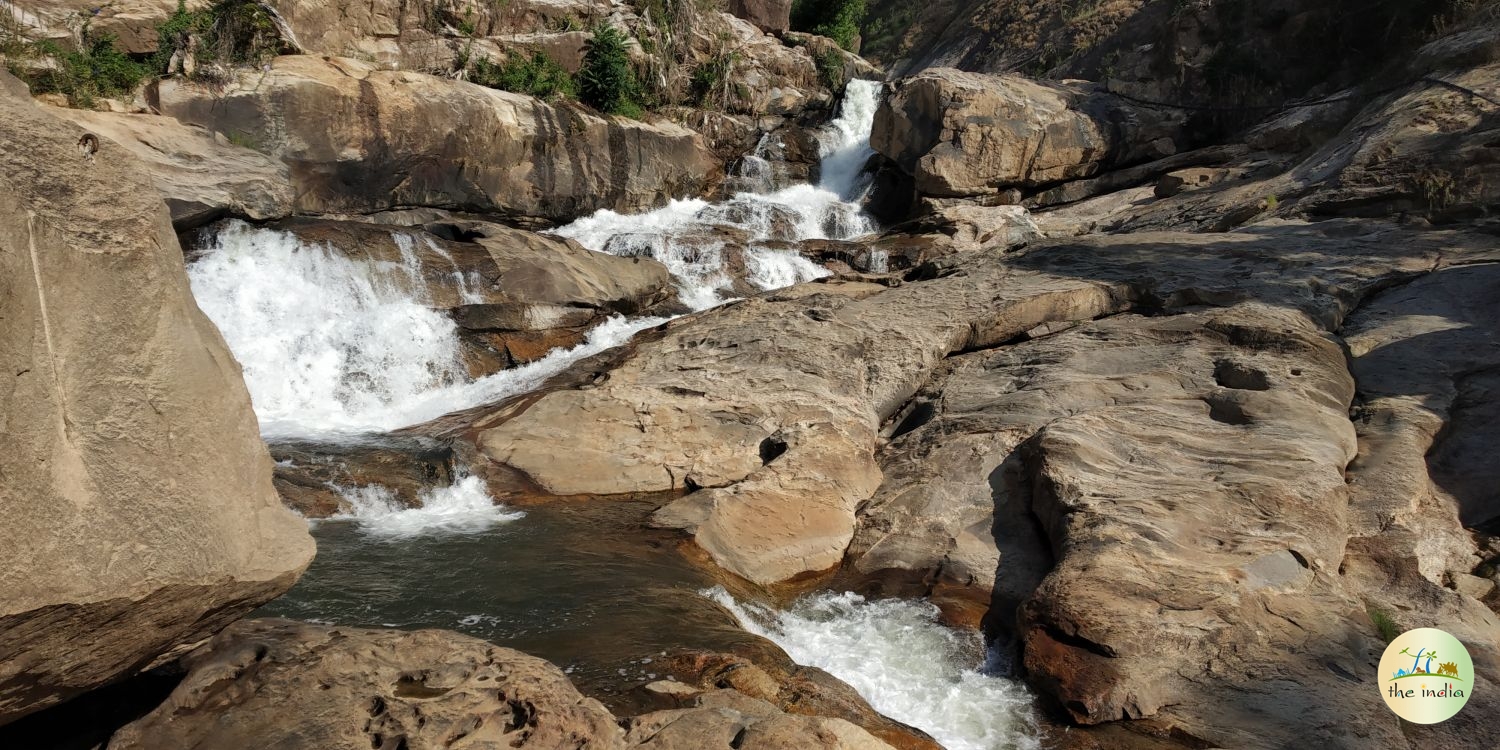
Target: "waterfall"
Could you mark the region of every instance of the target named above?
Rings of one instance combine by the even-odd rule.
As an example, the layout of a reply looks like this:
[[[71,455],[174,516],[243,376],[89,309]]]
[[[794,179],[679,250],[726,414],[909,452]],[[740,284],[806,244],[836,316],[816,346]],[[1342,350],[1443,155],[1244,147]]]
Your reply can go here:
[[[986,660],[980,638],[946,628],[937,622],[937,607],[927,602],[904,600],[868,600],[851,593],[822,592],[803,597],[783,611],[736,600],[720,586],[702,593],[728,609],[746,630],[776,642],[796,663],[818,667],[849,684],[880,713],[929,733],[949,750],[1036,750],[1041,744],[1028,690],[1012,680],[983,673],[979,668]]]
[[[475,380],[463,368],[457,327],[443,311],[429,307],[427,288],[410,238],[396,233],[401,264],[348,258],[327,247],[302,242],[295,234],[231,222],[187,269],[197,304],[218,327],[241,365],[264,436],[275,438],[331,439],[351,433],[387,432],[533,388],[580,359],[623,343],[634,333],[663,320],[611,318],[593,329],[579,347],[554,351],[541,360]]]
[[[486,530],[498,524],[519,520],[525,514],[496,504],[479,478],[465,475],[456,478],[452,485],[430,489],[421,494],[421,507],[408,507],[399,502],[392,491],[385,487],[377,485],[340,488],[340,493],[351,507],[347,513],[331,517],[327,521],[352,520],[367,534],[379,538],[398,540],[435,532],[458,533],[472,533]]]
[[[696,199],[676,200],[654,211],[628,215],[605,209],[552,231],[596,251],[626,256],[650,256],[664,263],[674,276],[682,303],[697,311],[722,303],[731,296],[734,282],[727,268],[726,238],[739,234],[747,244],[743,255],[747,283],[761,289],[773,289],[826,276],[828,272],[794,252],[767,245],[816,239],[851,239],[874,232],[875,226],[862,212],[860,201],[867,186],[862,168],[873,152],[868,143],[881,87],[877,82],[858,80],[849,83],[837,117],[820,134],[822,177],[818,185],[800,184],[771,191],[770,166],[762,154],[769,141],[763,138],[754,155],[747,157],[741,167],[744,181],[765,186],[765,192],[741,192],[718,204]]]

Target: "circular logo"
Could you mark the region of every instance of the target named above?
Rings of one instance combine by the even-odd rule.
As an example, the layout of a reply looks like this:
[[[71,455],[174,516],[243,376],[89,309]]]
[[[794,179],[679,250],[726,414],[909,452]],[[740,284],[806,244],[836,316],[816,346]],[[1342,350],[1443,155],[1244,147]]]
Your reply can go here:
[[[1474,684],[1474,672],[1471,657],[1461,642],[1447,632],[1431,628],[1420,628],[1403,633],[1389,644],[1380,662],[1377,682],[1387,705],[1402,719],[1419,724],[1435,724],[1451,718],[1465,705],[1471,696]]]

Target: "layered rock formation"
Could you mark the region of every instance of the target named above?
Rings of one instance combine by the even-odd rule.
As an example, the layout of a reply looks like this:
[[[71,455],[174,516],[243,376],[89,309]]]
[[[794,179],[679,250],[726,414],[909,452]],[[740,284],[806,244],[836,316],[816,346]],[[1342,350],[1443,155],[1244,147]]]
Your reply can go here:
[[[1006,189],[1027,190],[1043,185],[1089,177],[1105,169],[1169,156],[1176,152],[1183,118],[1175,113],[1138,108],[1085,85],[1052,84],[1014,76],[988,76],[947,69],[936,69],[894,82],[877,115],[870,144],[902,171],[917,194],[937,198],[970,198],[1001,195]]]
[[[227,216],[258,220],[275,220],[291,215],[295,196],[288,167],[263,154],[234,144],[203,129],[186,126],[171,118],[144,114],[126,114],[51,107],[52,114],[71,121],[91,133],[120,145],[144,164],[151,179],[168,204],[174,225],[180,229],[193,228]]]
[[[302,522],[283,508],[271,484],[271,468],[236,362],[191,297],[169,216],[136,158],[107,140],[91,156],[79,148],[85,132],[40,110],[14,79],[0,72],[0,284],[3,302],[0,356],[7,370],[0,402],[3,421],[0,503],[7,515],[0,542],[0,724],[138,671],[180,645],[193,643],[289,588],[313,556],[313,545]]]
[[[600,117],[572,105],[549,106],[534,98],[419,74],[380,70],[355,60],[291,56],[275,58],[269,71],[242,72],[222,90],[178,79],[161,80],[153,97],[164,115],[244,142],[288,165],[296,194],[295,211],[313,213],[366,213],[414,205],[484,211],[517,218],[560,222],[604,207],[625,211],[648,209],[671,198],[704,194],[716,186],[722,169],[699,135],[679,126]],[[455,116],[465,127],[454,129]]]

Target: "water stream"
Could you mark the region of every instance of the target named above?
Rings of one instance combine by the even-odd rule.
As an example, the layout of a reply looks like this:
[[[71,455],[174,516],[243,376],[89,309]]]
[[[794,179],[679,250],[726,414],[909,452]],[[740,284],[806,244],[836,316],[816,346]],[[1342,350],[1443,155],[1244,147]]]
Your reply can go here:
[[[733,599],[676,551],[677,538],[647,530],[648,502],[558,502],[517,511],[496,505],[480,480],[460,473],[452,484],[426,490],[421,508],[406,508],[380,485],[338,488],[350,506],[347,514],[313,524],[319,555],[295,588],[261,613],[351,625],[451,628],[541,656],[564,667],[584,691],[618,707],[630,688],[658,676],[652,662],[676,648],[727,650],[760,636],[775,641],[800,663],[821,666],[852,685],[881,712],[928,731],[953,750],[1036,748],[1027,693],[1011,681],[983,674],[984,649],[972,639],[939,626],[925,601],[866,601],[848,594],[816,593],[782,610]],[[282,232],[231,222],[188,267],[193,293],[241,362],[263,433],[270,440],[335,441],[391,431],[532,389],[582,358],[618,345],[660,319],[613,319],[592,330],[586,342],[528,365],[476,379],[464,373],[457,328],[445,312],[433,307],[409,238],[398,263],[354,259]],[[747,159],[744,182],[762,187],[716,203],[685,199],[637,216],[602,211],[554,231],[599,252],[656,257],[672,272],[685,305],[702,310],[733,298],[739,289],[773,289],[813,279],[828,273],[786,246],[796,240],[857,238],[875,229],[859,209],[879,84],[852,81],[837,119],[826,129],[820,184],[776,185],[771,165]],[[470,301],[468,275],[452,268],[463,301]]]

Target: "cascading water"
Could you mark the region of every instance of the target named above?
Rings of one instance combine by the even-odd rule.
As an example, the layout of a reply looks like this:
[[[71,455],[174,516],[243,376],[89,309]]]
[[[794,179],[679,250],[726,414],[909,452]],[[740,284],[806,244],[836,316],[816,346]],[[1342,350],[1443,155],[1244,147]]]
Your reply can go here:
[[[605,209],[553,231],[576,240],[592,250],[627,256],[650,256],[664,263],[676,278],[682,302],[697,311],[724,302],[732,292],[733,280],[725,266],[726,232],[743,235],[746,282],[761,289],[772,289],[827,276],[827,271],[791,250],[769,247],[769,243],[824,239],[850,239],[871,233],[876,228],[859,206],[866,188],[862,170],[872,153],[869,140],[881,84],[857,79],[849,83],[837,118],[822,133],[822,176],[818,185],[801,184],[766,192],[742,192],[718,204],[696,199],[676,200],[655,211],[626,215]],[[745,159],[746,181],[770,186],[769,166],[758,153]]]
[[[578,360],[617,345],[641,329],[661,323],[662,319],[610,319],[592,330],[583,345],[553,352],[537,362],[472,380],[462,365],[457,327],[447,315],[426,305],[428,296],[412,241],[397,234],[402,264],[351,259],[326,248],[302,242],[292,233],[256,228],[237,222],[228,225],[187,269],[197,303],[216,324],[241,364],[263,434],[270,438],[332,439],[352,433],[387,432],[533,388]]]
[[[347,513],[332,517],[328,520],[353,520],[364,531],[373,536],[394,540],[399,540],[436,532],[471,533],[483,531],[499,524],[520,519],[525,514],[496,505],[486,490],[483,481],[474,476],[460,476],[449,486],[431,489],[423,493],[420,507],[408,507],[399,502],[392,491],[380,485],[368,485],[341,489],[340,493],[351,507]]]
[[[976,667],[984,662],[983,645],[937,623],[937,608],[929,603],[903,600],[867,600],[855,594],[825,592],[802,597],[783,612],[738,600],[717,586],[702,592],[731,612],[745,629],[775,642],[797,663],[819,667],[851,685],[880,713],[928,732],[948,750],[1032,750],[1041,747],[1030,696],[1024,687],[1008,679],[983,673]]]

